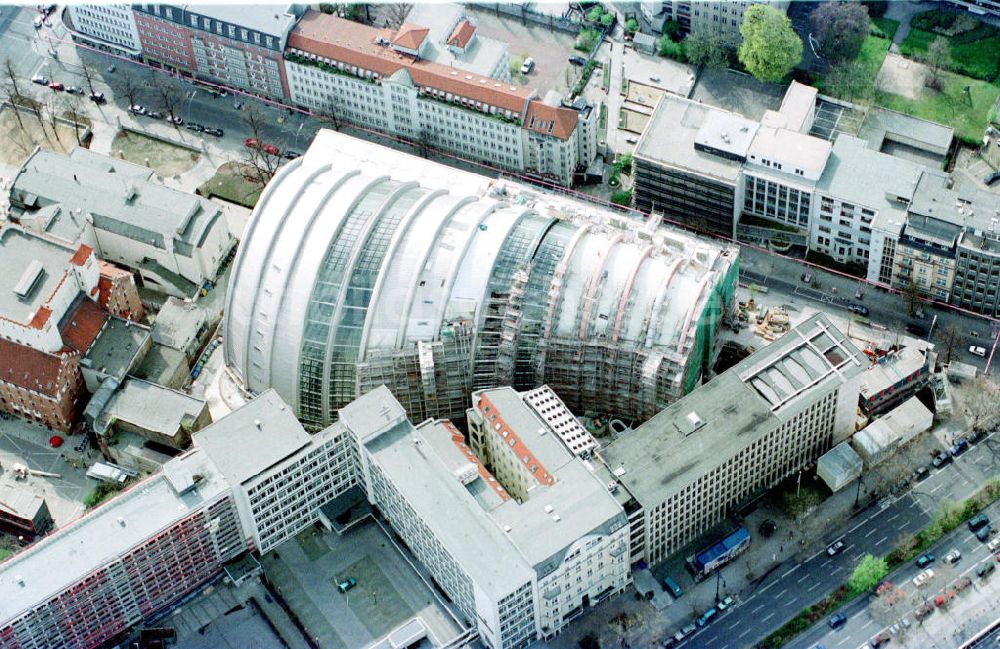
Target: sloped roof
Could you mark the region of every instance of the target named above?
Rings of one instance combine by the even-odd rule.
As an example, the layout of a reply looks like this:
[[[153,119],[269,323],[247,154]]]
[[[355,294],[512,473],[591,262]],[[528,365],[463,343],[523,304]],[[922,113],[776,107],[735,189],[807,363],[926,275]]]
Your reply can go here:
[[[63,359],[13,342],[0,337],[0,380],[30,390],[54,397],[58,389],[58,378]]]
[[[321,57],[366,69],[387,77],[405,67],[416,86],[428,87],[519,113],[525,110],[525,103],[536,95],[534,89],[515,86],[486,77],[425,60],[417,60],[378,44],[377,40],[386,38],[391,32],[310,10],[297,24],[288,39],[288,47]]]
[[[456,26],[447,40],[448,44],[457,47],[464,48],[469,42],[477,29],[468,19],[463,19]]]
[[[413,50],[418,50],[421,44],[429,33],[429,29],[416,25],[408,23],[403,23],[392,40],[393,45]]]
[[[531,131],[553,136],[563,140],[568,140],[576,126],[578,117],[576,111],[572,109],[561,107],[550,106],[540,101],[534,100],[529,103],[524,124],[525,128]]]
[[[77,305],[69,311],[60,324],[60,332],[65,346],[82,354],[87,352],[100,332],[109,316],[97,302],[81,295],[77,298]]]

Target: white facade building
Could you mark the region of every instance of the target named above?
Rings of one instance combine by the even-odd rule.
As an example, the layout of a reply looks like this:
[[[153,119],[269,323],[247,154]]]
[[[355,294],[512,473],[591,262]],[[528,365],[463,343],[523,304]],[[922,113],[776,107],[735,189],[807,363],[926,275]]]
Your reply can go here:
[[[628,530],[625,513],[592,469],[570,451],[513,389],[507,388],[478,392],[472,410],[489,423],[488,434],[513,441],[503,446],[531,456],[529,474],[534,483],[528,498],[514,498],[499,475],[494,476],[483,459],[476,456],[457,429],[445,420],[428,421],[414,428],[393,396],[383,387],[372,391],[341,410],[341,422],[358,440],[361,472],[370,501],[377,506],[470,623],[476,626],[484,645],[497,649],[527,646],[536,639],[554,637],[575,616],[625,588],[628,582]]]
[[[428,29],[405,23],[397,32],[378,29],[309,10],[289,34],[285,65],[291,101],[315,112],[407,138],[423,146],[434,147],[468,159],[571,185],[576,169],[589,165],[596,155],[597,111],[588,106],[569,107],[542,102],[533,89],[512,85],[507,81],[429,60],[420,55],[428,42]]]
[[[10,188],[11,217],[27,229],[74,244],[82,243],[92,248],[99,259],[116,263],[138,272],[148,286],[182,298],[192,296],[206,280],[215,280],[222,261],[235,244],[219,205],[194,195],[168,188],[154,181],[151,169],[77,148],[69,156],[37,149],[22,165]]]
[[[78,39],[103,49],[118,51],[135,57],[140,54],[141,44],[132,7],[128,4],[71,4],[66,5],[72,25],[78,34],[73,36]]]

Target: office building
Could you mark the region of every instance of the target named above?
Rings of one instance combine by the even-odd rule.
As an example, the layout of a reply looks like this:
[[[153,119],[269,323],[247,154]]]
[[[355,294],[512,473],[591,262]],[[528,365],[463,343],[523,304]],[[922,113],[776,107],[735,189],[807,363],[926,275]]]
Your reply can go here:
[[[478,65],[444,56],[430,29],[407,22],[396,31],[376,28],[309,10],[289,34],[285,62],[292,102],[315,112],[388,133],[468,159],[566,185],[572,185],[575,171],[588,166],[596,156],[597,111],[589,105],[563,106],[558,99],[543,101],[535,89],[510,84],[507,74],[494,78],[494,64]],[[429,6],[418,11],[418,15],[437,10]]]
[[[161,616],[177,600],[214,579],[226,563],[246,550],[234,501],[224,482],[207,466],[206,459],[199,453],[174,461],[188,479],[180,481],[172,470],[148,479],[0,564],[0,587],[5,594],[0,600],[0,643],[4,646],[43,649],[51,647],[94,647],[113,638],[135,624]]]
[[[432,419],[414,428],[397,400],[382,386],[342,409],[338,426],[344,426],[358,442],[360,470],[368,497],[425,567],[488,648],[525,647],[537,639],[550,638],[589,607],[623,591],[628,582],[628,529],[624,512],[605,485],[512,388],[478,391],[473,398],[475,416],[482,425],[481,434],[505,440],[503,444],[490,445],[489,461],[477,457],[451,422]],[[511,462],[514,452],[530,458],[521,472],[531,480],[530,489],[523,493],[512,481],[511,469],[494,475],[488,466]]]
[[[191,5],[135,4],[133,9],[143,57],[147,62],[197,78],[235,88],[267,98],[280,99],[289,96],[282,58],[286,39],[300,12],[296,5]]]
[[[70,34],[74,42],[79,42],[91,47],[118,55],[138,59],[141,53],[141,43],[134,13],[130,4],[71,4],[66,5],[69,21]]]
[[[223,324],[225,361],[231,375],[251,393],[274,388],[309,429],[319,429],[334,421],[338,409],[368,390],[385,383],[417,422],[430,417],[463,419],[471,391],[503,384],[526,390],[547,383],[573,411],[623,412],[643,420],[696,386],[714,354],[714,331],[733,294],[737,272],[736,250],[556,195],[462,171],[330,131],[321,131],[305,155],[282,168],[261,196],[234,262]]]
[[[150,169],[77,147],[68,155],[38,149],[24,162],[13,180],[10,191],[11,218],[29,230],[74,244],[83,243],[92,248],[98,258],[129,268],[139,276],[146,287],[181,297],[192,297],[206,280],[215,280],[221,263],[235,244],[219,206],[211,201],[163,186],[153,179],[155,172]]]
[[[632,561],[660,562],[710,530],[749,499],[805,467],[854,432],[860,375],[870,362],[823,314],[817,314],[670,406],[645,423],[598,452],[621,492],[619,498],[629,512]]]
[[[511,75],[509,49],[506,43],[482,35],[474,19],[467,14],[463,5],[450,3],[430,4],[418,3],[413,5],[406,17],[406,23],[428,30],[420,49],[420,58],[481,76],[509,82]]]

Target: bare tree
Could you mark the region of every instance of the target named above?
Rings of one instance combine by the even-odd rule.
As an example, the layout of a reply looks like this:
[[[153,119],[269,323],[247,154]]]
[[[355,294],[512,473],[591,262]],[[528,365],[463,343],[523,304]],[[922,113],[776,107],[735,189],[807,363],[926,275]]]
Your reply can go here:
[[[317,110],[318,114],[323,118],[329,120],[335,130],[339,131],[342,125],[339,115],[338,102],[338,96],[332,93],[322,107]]]
[[[127,99],[129,107],[135,105],[140,92],[143,87],[142,83],[138,78],[131,70],[126,68],[121,70],[114,83],[114,90],[116,94],[123,96]]]
[[[61,143],[61,141],[58,130],[58,119],[62,101],[59,96],[48,97],[43,106],[43,111],[53,135],[57,141]]]
[[[942,70],[951,66],[951,48],[949,42],[946,38],[939,36],[932,41],[928,47],[925,57],[925,62],[927,70],[927,75],[925,81],[925,85],[936,90],[940,90],[943,86],[941,75]]]
[[[157,104],[160,111],[167,113],[172,124],[175,123],[175,118],[186,97],[185,93],[173,80],[169,80],[156,84],[157,100]]]
[[[996,385],[985,376],[979,376],[973,384],[972,389],[965,398],[965,407],[971,420],[971,426],[973,430],[985,430],[994,424],[1000,412],[1000,394]]]
[[[83,76],[85,84],[90,95],[96,94],[96,91],[94,87],[94,81],[98,78],[96,69],[91,65],[85,61],[81,60],[80,71],[81,76]]]
[[[406,3],[396,3],[386,5],[384,9],[385,26],[394,29],[398,29],[405,21],[407,16],[412,8],[412,4]]]
[[[249,138],[256,146],[245,146],[245,157],[241,167],[244,179],[248,182],[263,189],[274,175],[280,163],[280,155],[275,153],[276,149],[271,152],[267,150],[271,145],[266,144],[262,134],[265,120],[260,111],[251,105],[242,115],[242,120],[245,132],[249,133]]]
[[[25,129],[24,125],[22,121],[18,105],[20,98],[16,84],[10,81],[5,80],[0,86],[0,92],[2,92],[4,100],[10,104],[12,112],[21,130]]]
[[[83,101],[81,96],[77,94],[67,94],[61,100],[66,112],[66,116],[71,120],[73,126],[75,138],[79,146],[83,145],[81,137],[81,120],[84,119],[83,110]]]
[[[422,128],[418,135],[415,142],[420,156],[424,158],[428,158],[432,149],[433,133],[427,128]]]
[[[903,288],[901,293],[909,315],[911,317],[915,314],[916,308],[920,301],[921,290],[919,285],[912,279]]]
[[[14,95],[19,96],[22,94],[18,83],[18,77],[11,60],[8,57],[4,62],[4,74],[9,79],[10,85],[13,91]]]
[[[938,329],[938,333],[937,340],[945,356],[944,363],[947,364],[951,362],[953,354],[960,346],[962,342],[962,335],[958,328],[955,324],[949,324]]]

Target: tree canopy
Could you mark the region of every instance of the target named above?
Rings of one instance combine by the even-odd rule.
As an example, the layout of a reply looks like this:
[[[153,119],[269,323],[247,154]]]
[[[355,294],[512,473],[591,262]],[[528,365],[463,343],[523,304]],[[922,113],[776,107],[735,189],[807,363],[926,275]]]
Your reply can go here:
[[[821,3],[810,15],[813,31],[820,43],[820,51],[823,57],[833,62],[851,60],[857,57],[864,41],[870,31],[868,9],[864,5],[854,2]]]
[[[870,554],[866,554],[859,561],[848,581],[848,585],[851,590],[858,593],[868,591],[875,587],[888,573],[888,565],[884,558],[876,557]]]
[[[684,40],[688,62],[693,65],[711,68],[723,68],[728,66],[735,51],[735,44],[721,31],[706,29],[692,31]]]
[[[793,29],[790,21],[785,14],[769,5],[751,5],[746,11],[740,29],[743,40],[738,53],[739,60],[746,68],[749,73],[759,80],[767,82],[778,82],[784,79],[802,59],[802,42]]]

